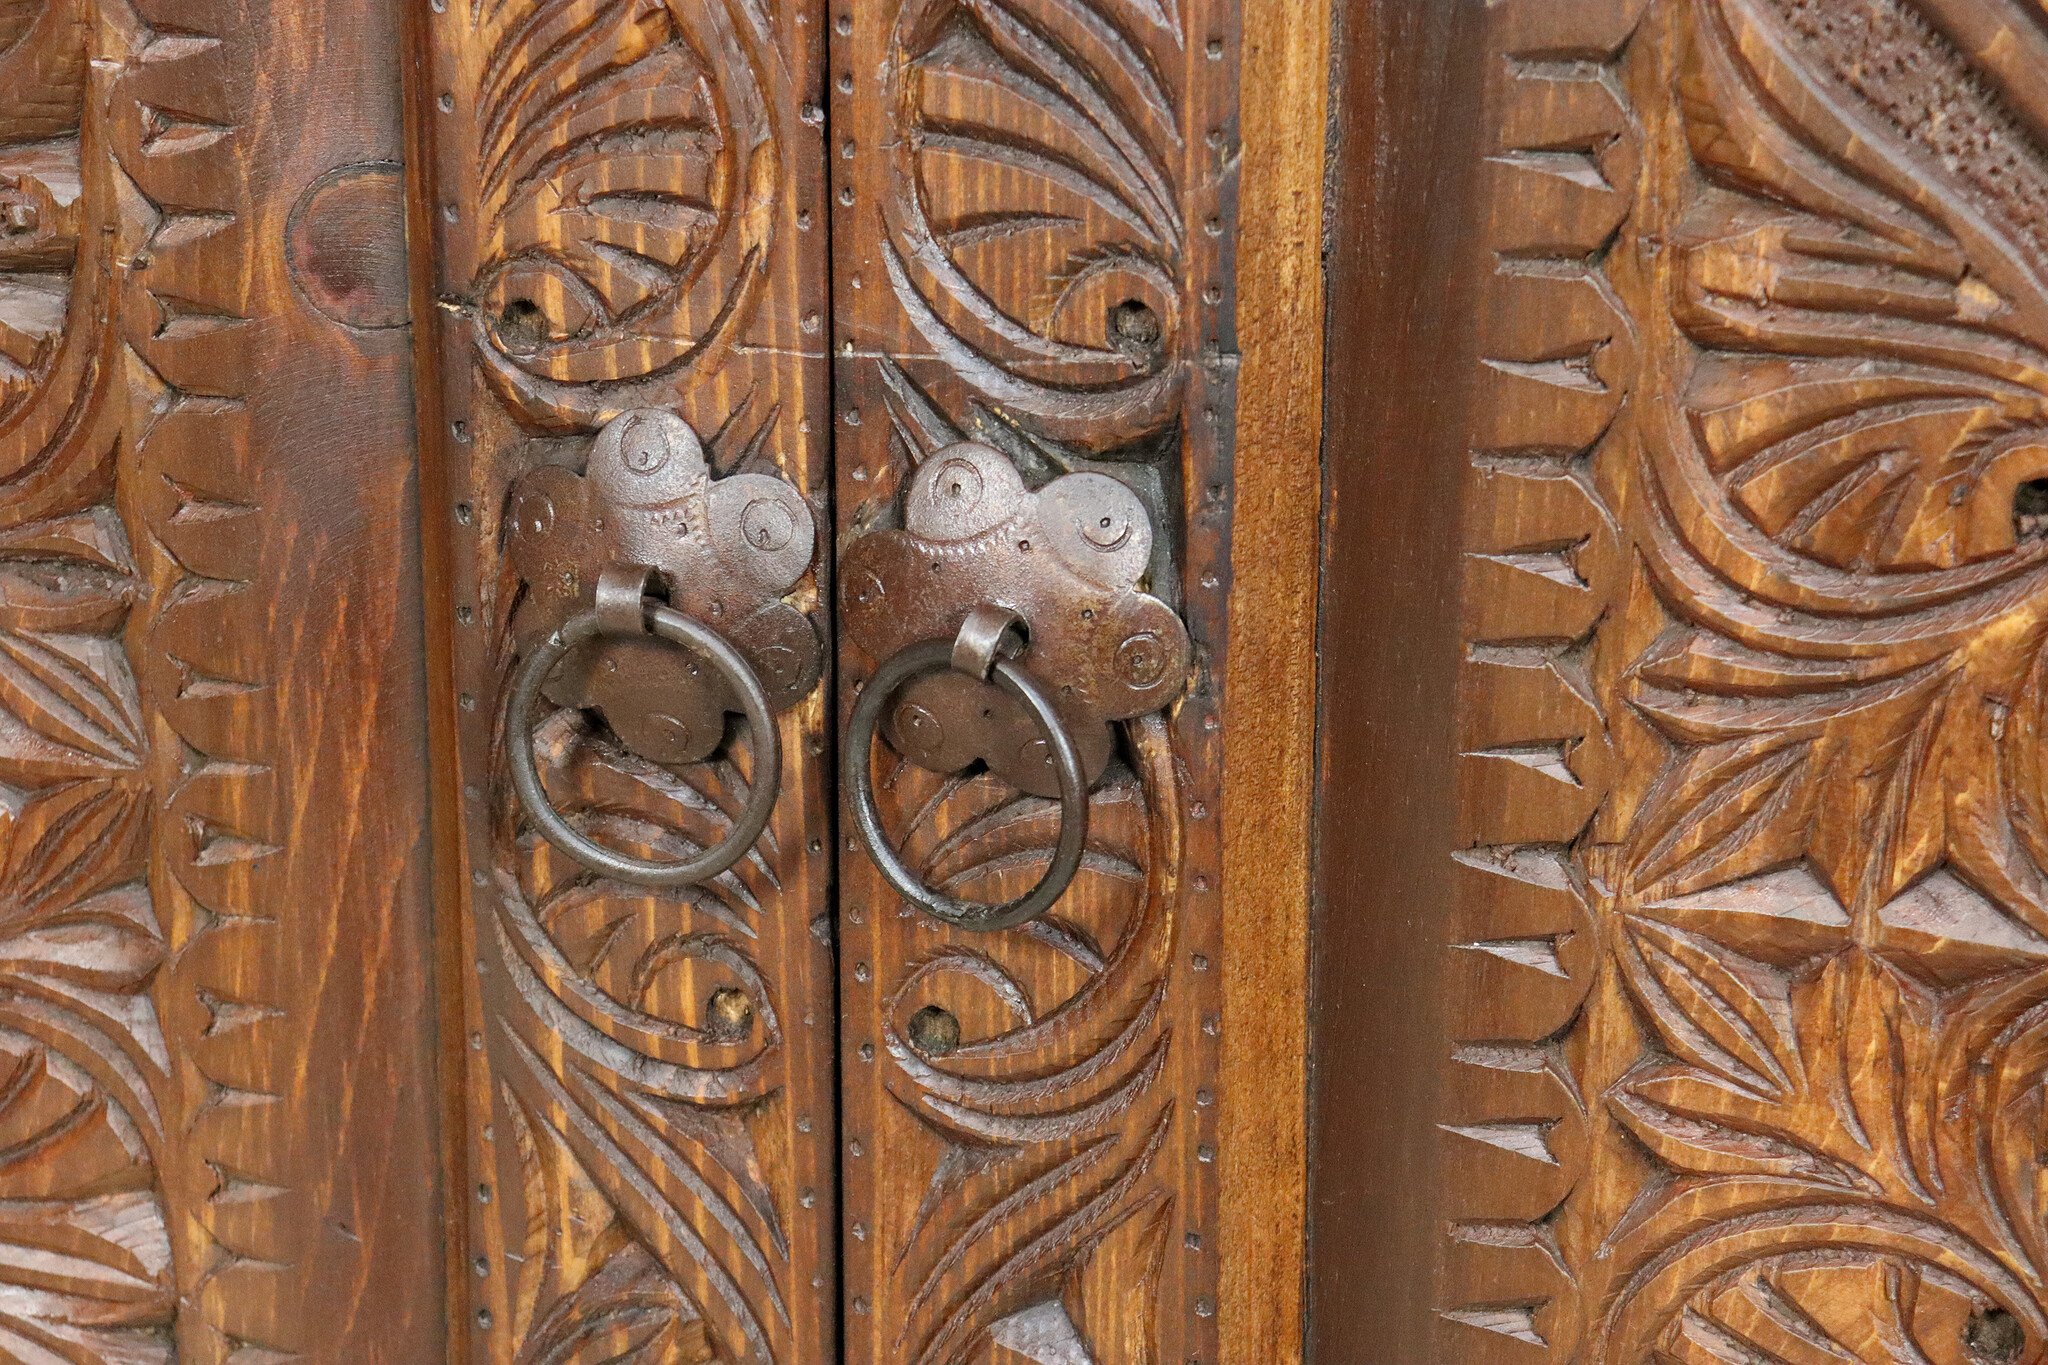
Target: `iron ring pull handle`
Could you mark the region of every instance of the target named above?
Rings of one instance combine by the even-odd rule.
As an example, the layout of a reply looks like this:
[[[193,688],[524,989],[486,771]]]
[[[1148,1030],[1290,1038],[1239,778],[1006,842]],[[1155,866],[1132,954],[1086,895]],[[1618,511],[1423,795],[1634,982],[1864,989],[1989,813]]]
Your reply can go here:
[[[518,666],[508,702],[508,746],[513,786],[524,809],[550,842],[588,869],[621,881],[649,887],[672,887],[702,884],[725,872],[745,856],[767,826],[779,796],[781,768],[780,738],[764,687],[742,655],[720,635],[652,595],[658,575],[644,566],[611,566],[600,575],[594,608],[576,615],[552,633]],[[704,657],[739,699],[754,741],[756,757],[748,798],[735,824],[722,841],[685,861],[654,861],[623,854],[596,842],[575,829],[546,796],[538,770],[533,739],[534,713],[547,677],[572,650],[599,637],[644,635],[660,638]]]
[[[1087,783],[1075,742],[1046,692],[1013,661],[1024,647],[1024,621],[1007,609],[982,604],[970,612],[953,641],[932,640],[908,646],[886,660],[865,685],[854,708],[847,734],[843,786],[856,828],[876,866],[896,892],[934,918],[963,929],[987,932],[1015,927],[1040,916],[1064,894],[1080,867],[1085,847],[1088,816]],[[1025,706],[1046,738],[1060,786],[1061,830],[1051,863],[1032,890],[1008,902],[993,904],[956,899],[925,885],[892,846],[881,821],[873,785],[872,748],[881,719],[892,697],[913,680],[950,669],[994,683]]]

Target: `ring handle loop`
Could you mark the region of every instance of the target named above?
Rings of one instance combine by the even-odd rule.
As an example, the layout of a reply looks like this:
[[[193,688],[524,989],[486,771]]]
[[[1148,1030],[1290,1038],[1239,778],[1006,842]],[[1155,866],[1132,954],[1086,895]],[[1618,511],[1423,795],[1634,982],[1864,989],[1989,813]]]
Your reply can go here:
[[[571,618],[544,640],[517,668],[507,705],[507,743],[514,789],[525,811],[552,844],[590,870],[621,881],[649,887],[675,887],[707,883],[736,864],[756,842],[770,820],[779,795],[781,768],[780,739],[765,689],[743,656],[722,637],[648,593],[657,577],[647,569],[613,567],[600,576],[596,607]],[[723,840],[693,858],[679,862],[647,860],[615,851],[581,834],[550,802],[542,785],[533,745],[534,716],[546,678],[571,651],[597,638],[651,635],[704,656],[739,699],[754,741],[756,758],[749,796],[735,824]]]
[[[850,718],[843,769],[843,789],[857,831],[876,865],[896,892],[934,918],[963,929],[986,932],[1016,927],[1041,915],[1063,896],[1080,867],[1085,847],[1088,817],[1087,784],[1076,743],[1045,691],[1013,661],[1023,648],[1024,622],[1008,609],[984,605],[969,613],[954,640],[937,639],[910,645],[886,660],[863,687]],[[924,884],[893,848],[884,829],[873,786],[872,749],[884,711],[892,698],[912,680],[950,669],[991,681],[1026,707],[1046,739],[1059,781],[1061,809],[1060,835],[1050,864],[1033,889],[1011,901],[995,904],[954,899]]]

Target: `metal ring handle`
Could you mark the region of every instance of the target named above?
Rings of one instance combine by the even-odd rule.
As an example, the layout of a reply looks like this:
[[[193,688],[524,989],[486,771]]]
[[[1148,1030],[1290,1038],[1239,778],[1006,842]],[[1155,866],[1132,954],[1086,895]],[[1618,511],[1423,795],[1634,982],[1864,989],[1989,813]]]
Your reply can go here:
[[[842,781],[855,826],[873,860],[893,889],[931,916],[965,930],[990,931],[1015,927],[1037,917],[1059,900],[1079,870],[1085,848],[1088,816],[1087,785],[1078,749],[1049,697],[1024,671],[995,648],[961,649],[959,641],[933,640],[906,647],[885,661],[864,686],[850,719]],[[1050,865],[1030,892],[1000,905],[951,898],[924,885],[892,847],[883,827],[873,788],[872,749],[882,715],[891,698],[913,679],[952,668],[975,672],[961,663],[971,655],[988,661],[986,677],[1025,705],[1048,742],[1059,779],[1061,808],[1060,835]],[[962,628],[962,640],[978,625],[986,627],[985,609],[978,609]]]
[[[545,679],[570,651],[600,636],[633,634],[616,603],[605,601],[602,593],[599,607],[572,618],[552,634],[522,662],[514,679],[508,706],[508,744],[513,785],[523,807],[549,841],[585,867],[621,881],[655,887],[694,885],[713,879],[739,861],[766,828],[778,798],[781,766],[780,739],[763,685],[742,656],[717,633],[651,597],[640,600],[639,630],[704,655],[739,698],[755,741],[756,759],[750,793],[739,817],[726,838],[694,858],[680,862],[653,861],[622,854],[597,843],[577,831],[549,801],[542,786],[534,752],[533,715]]]

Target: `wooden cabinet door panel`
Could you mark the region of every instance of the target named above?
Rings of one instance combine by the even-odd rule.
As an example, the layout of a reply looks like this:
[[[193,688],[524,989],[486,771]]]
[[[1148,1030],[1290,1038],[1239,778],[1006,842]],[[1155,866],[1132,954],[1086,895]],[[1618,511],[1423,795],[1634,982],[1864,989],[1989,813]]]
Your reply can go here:
[[[397,6],[33,0],[0,7],[0,1067],[1,1355],[35,1361],[423,1360],[444,1349],[424,772],[426,761],[404,242]]]
[[[1413,430],[1450,505],[1403,529],[1337,494],[1351,557],[1375,525],[1456,604],[1455,628],[1414,634],[1409,690],[1437,701],[1402,712],[1395,739],[1334,725],[1327,791],[1398,749],[1416,766],[1409,808],[1443,813],[1435,829],[1399,822],[1411,852],[1328,842],[1343,959],[1418,974],[1383,1024],[1405,1046],[1370,1059],[1350,1037],[1326,1039],[1324,1331],[1416,1360],[1974,1364],[2036,1360],[2048,1346],[2040,1172],[2048,912],[2040,755],[2048,544],[2040,514],[2048,466],[2048,20],[2038,5],[1997,0],[1614,0],[1566,7],[1508,0],[1479,13],[1380,14],[1374,28],[1411,33],[1453,97],[1441,116],[1382,110],[1413,142],[1351,183],[1381,207],[1352,221],[1419,269],[1404,280],[1354,257],[1347,286],[1426,320],[1408,378],[1443,376],[1427,408],[1397,386],[1371,404],[1378,478],[1394,476]],[[1341,890],[1343,879],[1429,857],[1438,868],[1420,918]],[[1429,1175],[1374,1209],[1375,1145]],[[1346,1252],[1412,1292],[1363,1298],[1340,1283]],[[1325,1009],[1386,1010],[1346,984],[1333,946]],[[1386,669],[1389,651],[1345,645],[1347,663]],[[1457,564],[1418,545],[1450,528]]]
[[[1238,4],[1233,0],[378,0],[0,0],[0,1359],[80,1365],[635,1361],[711,1365],[1220,1359],[1223,940],[1222,754],[1234,494]],[[1076,888],[1035,924],[984,935],[949,929],[888,897],[834,799],[844,721],[877,660],[837,641],[840,551],[897,518],[910,475],[942,446],[979,441],[1034,491],[1071,472],[1117,480],[1154,535],[1112,589],[1172,617],[1110,638],[1132,679],[1192,646],[1161,710],[1100,721],[1089,839]],[[810,516],[816,548],[736,623],[723,584],[659,584],[721,631],[778,622],[780,799],[744,858],[701,886],[648,887],[551,844],[512,776],[529,732],[541,791],[580,835],[650,859],[687,858],[735,829],[767,779],[761,737],[648,698],[691,662],[660,645],[570,659],[579,681],[512,716],[518,678],[571,609],[611,600],[597,567],[632,518],[647,558],[695,535],[776,556]],[[885,757],[884,821],[956,895],[1011,896],[1049,860],[1057,811],[986,773],[939,777]],[[603,471],[655,478],[672,459],[697,482],[666,501],[604,502]],[[936,1049],[907,1020],[943,1008],[959,1033]]]
[[[503,740],[517,613],[529,591],[507,552],[515,481],[543,464],[582,471],[602,425],[636,409],[678,414],[702,437],[714,474],[775,473],[809,497],[822,527],[829,448],[822,122],[823,12],[813,0],[450,0],[421,21],[419,231],[432,245],[433,326],[421,351],[436,380],[423,433],[432,529],[451,571],[431,609],[447,647],[443,778],[461,949],[447,980],[464,1044],[458,1143],[467,1228],[460,1313],[470,1360],[516,1361],[594,1357],[791,1364],[836,1358],[835,1119],[826,685],[782,720],[782,793],[768,831],[741,864],[703,887],[653,892],[589,873],[543,841],[514,798]],[[560,711],[540,729],[550,793],[592,837],[667,859],[722,837],[757,774],[745,744],[673,773],[631,755],[574,711]],[[793,595],[823,630],[821,567]]]
[[[838,0],[831,9],[835,467],[842,538],[897,524],[912,473],[939,450],[966,440],[992,448],[1035,488],[1069,471],[1104,471],[1139,492],[1158,536],[1146,583],[1188,621],[1198,658],[1189,689],[1165,711],[1120,726],[1117,757],[1092,797],[1088,855],[1072,892],[1037,922],[989,934],[949,928],[892,894],[854,839],[841,859],[841,1067],[846,1359],[856,1362],[1046,1359],[1215,1361],[1218,1274],[1215,1090],[1221,1027],[1218,794],[1235,367],[1232,255],[1235,225],[1237,6],[1121,0]],[[884,819],[909,860],[953,894],[994,901],[1023,893],[1050,861],[1058,808],[989,776],[937,777],[876,746]],[[845,644],[841,719],[876,660]],[[912,1021],[932,1009],[956,1022],[940,1052],[920,1041]]]

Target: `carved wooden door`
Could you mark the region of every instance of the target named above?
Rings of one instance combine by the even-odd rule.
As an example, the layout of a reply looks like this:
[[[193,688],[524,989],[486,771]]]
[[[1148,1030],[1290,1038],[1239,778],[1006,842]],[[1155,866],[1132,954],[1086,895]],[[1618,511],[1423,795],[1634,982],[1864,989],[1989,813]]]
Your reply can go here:
[[[1214,828],[1228,422],[1229,5],[1163,7],[1146,0],[968,0],[456,4],[428,19],[438,392],[423,430],[455,571],[448,606],[463,858],[466,1141],[472,1351],[519,1360],[590,1337],[693,1360],[868,1361],[1214,1359],[1214,974]],[[784,569],[762,594],[675,597],[784,675],[783,794],[765,837],[730,875],[655,897],[591,876],[536,838],[504,785],[499,715],[512,661],[579,604],[629,515],[625,483],[664,480],[701,447],[710,500],[694,505],[732,567],[774,556]],[[958,678],[910,680],[878,743],[846,735],[866,675],[991,600],[1017,609],[1088,760],[1085,846],[1055,911],[1003,930],[952,927],[882,881],[828,779],[859,756],[881,833],[911,885],[981,905],[1024,894],[1081,830],[1028,716],[994,685]],[[558,712],[541,745],[582,825],[654,856],[714,839],[759,780],[758,751],[669,771],[653,703],[630,691],[638,663],[576,696],[626,750]],[[837,636],[837,704],[802,654]],[[758,490],[718,504],[722,491],[767,474],[801,494],[792,506]],[[792,514],[827,548],[787,558]],[[1190,688],[1189,629],[1207,654]]]
[[[0,0],[0,1358],[30,1362],[1038,1362],[1215,1361],[1220,731],[1234,399],[1235,5],[1205,0]]]
[[[1356,110],[1409,108],[1397,152],[1352,162],[1346,194],[1387,208],[1361,235],[1334,288],[1389,322],[1348,359],[1386,356],[1387,387],[1341,401],[1386,458],[1338,477],[1335,585],[1397,565],[1410,599],[1442,603],[1395,641],[1361,639],[1360,604],[1333,606],[1331,668],[1376,678],[1353,703],[1386,707],[1376,733],[1333,722],[1328,774],[1393,763],[1410,781],[1370,840],[1331,842],[1329,960],[1377,963],[1376,993],[1324,981],[1359,1031],[1324,1039],[1319,1204],[1336,1244],[1319,1247],[1315,1315],[1325,1350],[1370,1340],[1395,1360],[1915,1365],[2016,1365],[2048,1353],[2048,1186],[2043,1182],[2048,984],[2048,796],[2043,767],[2048,560],[2048,11],[2033,0],[1503,0],[1483,7],[1374,5],[1357,41],[1405,43],[1416,60]],[[1397,465],[1415,479],[1382,513],[1361,499]]]

